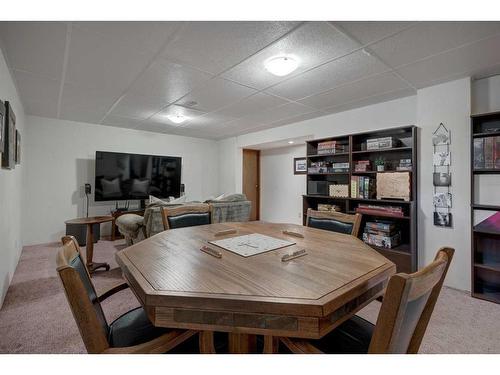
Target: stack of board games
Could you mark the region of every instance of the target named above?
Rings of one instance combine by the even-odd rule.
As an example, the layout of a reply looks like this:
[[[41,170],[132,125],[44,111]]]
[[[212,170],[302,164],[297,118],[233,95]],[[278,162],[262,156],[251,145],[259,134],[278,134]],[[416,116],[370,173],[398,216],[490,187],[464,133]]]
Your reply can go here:
[[[399,245],[401,240],[401,233],[400,231],[394,222],[386,221],[382,221],[376,220],[374,221],[367,221],[364,230],[362,237],[364,242],[370,245],[376,246],[382,248],[386,248],[391,249]]]
[[[362,172],[371,171],[371,164],[370,160],[361,160],[355,162],[355,172]]]
[[[399,164],[396,168],[397,171],[411,171],[412,169],[412,163],[411,159],[400,159]]]
[[[348,149],[347,144],[341,143],[338,141],[326,141],[318,143],[317,147],[317,151],[318,155],[325,155],[330,154],[343,153],[348,152]]]

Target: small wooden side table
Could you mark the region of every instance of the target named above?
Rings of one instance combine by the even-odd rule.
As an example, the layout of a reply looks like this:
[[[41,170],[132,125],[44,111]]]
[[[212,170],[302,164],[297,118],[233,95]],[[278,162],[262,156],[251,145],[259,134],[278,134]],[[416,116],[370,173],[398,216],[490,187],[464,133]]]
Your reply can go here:
[[[65,221],[65,224],[78,224],[87,226],[86,241],[86,258],[87,268],[90,274],[94,273],[97,269],[101,268],[105,268],[106,271],[109,271],[110,267],[108,263],[93,263],[93,225],[111,221],[115,219],[111,216],[98,216],[96,217],[90,217],[78,218]]]

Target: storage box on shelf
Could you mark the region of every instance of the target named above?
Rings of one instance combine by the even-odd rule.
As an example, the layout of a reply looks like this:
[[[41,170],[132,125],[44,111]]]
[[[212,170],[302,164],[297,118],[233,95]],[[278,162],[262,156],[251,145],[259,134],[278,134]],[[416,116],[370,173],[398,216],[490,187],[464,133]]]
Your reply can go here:
[[[314,140],[306,142],[308,170],[307,179],[307,194],[303,196],[303,221],[305,225],[307,208],[318,209],[320,205],[329,204],[337,207],[343,212],[351,213],[360,212],[364,215],[361,228],[365,228],[367,222],[388,219],[398,224],[398,233],[383,239],[378,237],[373,233],[366,239],[372,247],[396,263],[399,272],[412,272],[417,270],[417,184],[415,171],[417,166],[417,143],[415,126],[402,127]],[[377,199],[377,179],[383,173],[397,172],[400,167],[408,175],[409,185],[406,189],[407,194],[401,194],[401,199]],[[380,160],[384,161],[384,172],[378,172],[374,166],[380,165]],[[337,168],[341,162],[343,169],[335,171],[334,164]],[[325,169],[318,173],[318,167]],[[321,153],[328,149],[330,153]],[[360,238],[364,237],[362,232]]]
[[[471,283],[472,296],[493,302],[500,303],[500,200],[498,195],[494,196],[495,201],[486,203],[476,202],[480,195],[475,193],[479,190],[481,183],[481,176],[488,175],[500,175],[500,112],[490,113],[471,116],[471,220],[472,224],[471,233],[471,253],[472,265],[471,270],[472,274]],[[487,212],[487,218],[477,223],[476,216],[477,211]],[[496,176],[491,178],[500,178]]]

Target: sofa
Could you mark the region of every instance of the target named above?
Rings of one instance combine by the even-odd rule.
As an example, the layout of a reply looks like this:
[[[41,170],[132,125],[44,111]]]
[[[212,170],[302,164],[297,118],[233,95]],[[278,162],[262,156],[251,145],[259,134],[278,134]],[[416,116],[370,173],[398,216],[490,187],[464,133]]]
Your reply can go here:
[[[121,221],[117,220],[116,224],[120,233],[127,239],[127,244],[131,244],[135,240],[139,240],[141,235],[147,238],[164,231],[161,213],[161,207],[168,206],[179,206],[185,204],[202,203],[198,201],[179,203],[175,201],[171,202],[157,199],[154,199],[146,208],[142,220],[135,215],[123,215],[118,219],[123,218]],[[244,194],[232,194],[214,199],[210,199],[204,202],[209,204],[211,208],[211,223],[232,222],[241,222],[248,221],[250,217],[251,207],[251,201],[248,201]]]

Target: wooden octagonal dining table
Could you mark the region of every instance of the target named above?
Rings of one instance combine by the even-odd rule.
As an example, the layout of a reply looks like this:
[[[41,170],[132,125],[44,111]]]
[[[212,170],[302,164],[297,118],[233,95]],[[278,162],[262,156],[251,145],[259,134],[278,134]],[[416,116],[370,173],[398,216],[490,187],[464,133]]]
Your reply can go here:
[[[339,325],[382,294],[390,276],[395,273],[395,265],[390,261],[356,237],[293,224],[280,224],[254,221],[241,223],[223,223],[167,230],[118,252],[116,257],[125,278],[145,309],[154,326],[200,330],[200,352],[214,352],[213,331],[229,332],[229,351],[237,353],[250,352],[255,349],[255,335],[264,335],[264,352],[275,352],[277,343],[276,337],[289,337],[319,339]],[[210,242],[251,234],[258,234],[289,242],[287,246],[245,257]]]

